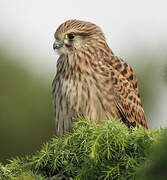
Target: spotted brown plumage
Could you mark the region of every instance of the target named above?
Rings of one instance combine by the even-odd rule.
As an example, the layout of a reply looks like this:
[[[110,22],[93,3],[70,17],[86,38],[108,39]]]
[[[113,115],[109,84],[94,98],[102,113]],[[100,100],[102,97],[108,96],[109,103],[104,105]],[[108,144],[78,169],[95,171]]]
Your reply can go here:
[[[52,85],[53,87],[53,95],[55,115],[56,127],[57,134],[60,135],[72,131],[73,118],[79,115],[98,123],[102,122],[110,117],[117,118],[119,119],[129,127],[139,125],[143,126],[147,129],[147,125],[144,113],[143,107],[142,107],[136,80],[134,72],[130,66],[120,58],[114,55],[107,44],[104,35],[99,27],[92,23],[78,20],[69,20],[59,26],[55,34],[55,41],[53,48],[58,50],[60,56],[57,62],[57,72]]]

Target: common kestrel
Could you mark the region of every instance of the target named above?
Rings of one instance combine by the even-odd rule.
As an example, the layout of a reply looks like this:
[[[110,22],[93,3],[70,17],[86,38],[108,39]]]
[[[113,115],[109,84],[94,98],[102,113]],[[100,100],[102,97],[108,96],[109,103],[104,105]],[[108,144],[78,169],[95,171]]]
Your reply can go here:
[[[69,20],[59,26],[55,33],[55,40],[53,48],[58,50],[60,56],[57,62],[57,72],[52,85],[53,87],[53,93],[55,116],[57,135],[61,135],[67,132],[71,132],[72,130],[73,118],[79,115],[84,117],[94,122],[100,123],[109,118],[109,117],[118,118],[129,127],[139,125],[143,126],[147,129],[147,124],[140,98],[135,75],[131,67],[124,61],[113,53],[106,42],[104,35],[100,28],[96,25],[92,23],[78,20]]]

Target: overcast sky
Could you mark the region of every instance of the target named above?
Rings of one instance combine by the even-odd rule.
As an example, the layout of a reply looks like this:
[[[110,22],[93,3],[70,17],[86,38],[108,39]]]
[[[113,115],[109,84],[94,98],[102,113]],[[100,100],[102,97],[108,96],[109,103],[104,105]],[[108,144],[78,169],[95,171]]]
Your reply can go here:
[[[161,0],[104,0],[100,1],[96,0],[42,0],[0,0],[0,34],[5,42],[7,37],[8,39],[7,45],[9,50],[24,53],[30,54],[37,59],[37,63],[33,62],[35,64],[43,65],[48,67],[53,65],[55,57],[52,49],[53,37],[54,32],[61,23],[69,19],[79,19],[93,22],[100,26],[104,32],[110,46],[116,54],[125,57],[133,48],[135,43],[138,47],[143,47],[143,44],[149,48],[153,48],[157,50],[163,48],[167,45],[167,0]]]
[[[105,35],[110,46],[115,53],[117,55],[124,58],[128,61],[128,56],[135,47],[143,47],[149,50],[160,52],[160,59],[166,56],[167,48],[167,0],[98,0],[42,0],[0,0],[0,41],[7,46],[9,53],[22,54],[27,57],[27,63],[35,68],[41,68],[42,66],[43,71],[50,72],[55,71],[56,61],[57,57],[52,49],[52,45],[54,40],[53,35],[56,29],[60,24],[69,19],[77,19],[89,21],[95,23],[101,27]],[[164,110],[161,114],[164,122],[166,117],[166,113]],[[162,98],[162,105],[163,101],[167,101]]]

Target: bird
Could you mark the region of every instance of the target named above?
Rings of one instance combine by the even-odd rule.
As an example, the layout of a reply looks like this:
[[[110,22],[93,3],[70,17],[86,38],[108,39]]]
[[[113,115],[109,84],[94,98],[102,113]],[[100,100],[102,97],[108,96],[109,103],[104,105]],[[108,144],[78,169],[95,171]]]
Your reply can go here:
[[[128,64],[122,59],[116,56],[107,44],[104,34],[99,26],[90,22],[73,19],[71,20],[67,20],[58,27],[54,35],[55,40],[53,45],[53,49],[58,52],[59,56],[57,63],[57,70],[56,75],[52,83],[52,94],[53,98],[56,133],[59,137],[69,132],[73,132],[73,125],[75,117],[82,116],[91,121],[100,124],[110,118],[115,118],[126,125],[129,129],[130,127],[143,126],[146,130],[148,127],[138,88],[138,86],[135,74],[129,64]]]

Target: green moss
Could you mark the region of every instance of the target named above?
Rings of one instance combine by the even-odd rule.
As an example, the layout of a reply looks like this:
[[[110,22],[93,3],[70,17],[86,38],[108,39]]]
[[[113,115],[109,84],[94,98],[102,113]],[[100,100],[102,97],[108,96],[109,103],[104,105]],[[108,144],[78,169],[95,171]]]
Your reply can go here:
[[[142,166],[150,161],[148,157],[150,153],[152,145],[157,142],[159,131],[156,130],[152,131],[148,131],[142,128],[129,129],[117,120],[108,120],[102,125],[98,125],[82,118],[79,118],[74,125],[74,133],[61,137],[54,137],[42,147],[41,151],[32,156],[28,156],[23,158],[16,158],[9,161],[9,163],[4,166],[0,165],[0,172],[2,179],[9,179],[13,180],[14,178],[24,176],[26,180],[30,177],[24,175],[24,173],[30,171],[34,174],[27,174],[34,178],[39,179],[43,177],[47,179],[54,176],[56,180],[59,177],[64,177],[74,179],[135,179],[137,168]]]

